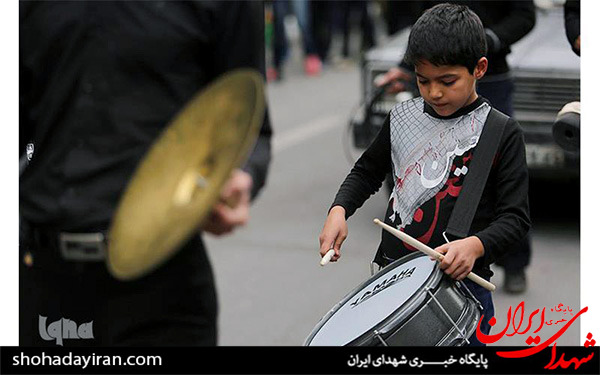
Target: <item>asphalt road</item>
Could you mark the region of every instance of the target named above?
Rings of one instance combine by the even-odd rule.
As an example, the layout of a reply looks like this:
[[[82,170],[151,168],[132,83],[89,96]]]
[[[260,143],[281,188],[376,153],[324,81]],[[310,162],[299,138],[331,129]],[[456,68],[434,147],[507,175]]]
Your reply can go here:
[[[269,104],[274,131],[274,153],[267,185],[253,205],[250,224],[227,238],[206,238],[216,277],[219,299],[219,345],[301,345],[322,316],[349,292],[369,277],[369,263],[378,244],[380,233],[371,220],[384,214],[387,198],[381,191],[372,197],[349,221],[349,236],[343,247],[343,255],[338,263],[319,267],[318,238],[326,213],[341,182],[351,167],[345,148],[347,143],[347,120],[359,101],[359,71],[356,65],[326,68],[321,77],[305,77],[298,65],[288,67],[284,81],[268,85]],[[523,330],[532,311],[546,308],[545,322],[561,320],[580,310],[579,241],[578,187],[573,184],[535,182],[532,188],[532,208],[534,227],[532,231],[533,251],[531,264],[527,271],[529,287],[524,294],[508,295],[502,290],[503,270],[497,266],[492,280],[499,288],[494,294],[497,323],[491,333],[497,333],[506,326],[507,311],[524,301]],[[558,339],[558,345],[581,345],[578,320]],[[515,334],[511,337],[503,337],[494,345],[524,345],[528,335]],[[538,332],[542,341],[556,333],[565,323],[549,323]],[[557,199],[557,193],[566,189],[573,198],[565,201]],[[554,311],[560,303],[567,313]]]

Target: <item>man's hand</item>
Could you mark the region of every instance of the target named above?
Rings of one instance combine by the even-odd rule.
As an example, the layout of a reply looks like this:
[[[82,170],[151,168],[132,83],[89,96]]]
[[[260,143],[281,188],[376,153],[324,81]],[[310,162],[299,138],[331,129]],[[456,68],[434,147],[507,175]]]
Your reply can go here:
[[[433,249],[444,255],[444,260],[440,262],[440,269],[454,279],[458,280],[462,280],[470,273],[477,258],[483,256],[484,252],[484,248],[482,243],[475,235],[464,239],[453,241]]]
[[[395,94],[407,90],[408,86],[405,82],[412,80],[411,73],[398,67],[393,67],[384,74],[377,77],[374,82],[377,87],[380,87],[390,83],[386,90],[386,93],[391,94]]]
[[[334,249],[335,253],[330,262],[336,262],[341,256],[340,251],[343,241],[347,238],[348,230],[345,215],[345,209],[340,206],[335,206],[330,210],[319,238],[320,248],[320,254],[322,258],[332,247]]]
[[[251,176],[247,173],[238,169],[233,171],[231,176],[222,189],[219,202],[214,207],[207,221],[201,229],[214,235],[218,236],[230,233],[237,227],[245,225],[249,221],[250,201],[250,193],[253,181]]]

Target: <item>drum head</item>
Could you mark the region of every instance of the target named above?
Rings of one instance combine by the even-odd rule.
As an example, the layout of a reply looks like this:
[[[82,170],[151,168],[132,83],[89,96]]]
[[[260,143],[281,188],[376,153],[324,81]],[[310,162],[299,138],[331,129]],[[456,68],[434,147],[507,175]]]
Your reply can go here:
[[[409,301],[413,295],[427,284],[432,283],[431,278],[435,276],[436,262],[421,253],[415,253],[397,260],[372,277],[349,294],[326,315],[321,320],[307,339],[304,345],[315,346],[341,346],[350,344],[360,337],[373,331]]]

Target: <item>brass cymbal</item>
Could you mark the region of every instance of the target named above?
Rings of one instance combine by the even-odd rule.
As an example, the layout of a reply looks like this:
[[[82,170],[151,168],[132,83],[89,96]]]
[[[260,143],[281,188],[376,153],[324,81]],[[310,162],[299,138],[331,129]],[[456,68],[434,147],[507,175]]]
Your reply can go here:
[[[222,76],[196,95],[169,124],[139,164],[120,201],[109,232],[107,266],[113,276],[124,281],[140,277],[150,272],[166,260],[197,231],[219,198],[222,187],[229,177],[233,169],[239,167],[246,159],[257,138],[263,119],[265,106],[263,78],[258,72],[248,69],[238,69]]]

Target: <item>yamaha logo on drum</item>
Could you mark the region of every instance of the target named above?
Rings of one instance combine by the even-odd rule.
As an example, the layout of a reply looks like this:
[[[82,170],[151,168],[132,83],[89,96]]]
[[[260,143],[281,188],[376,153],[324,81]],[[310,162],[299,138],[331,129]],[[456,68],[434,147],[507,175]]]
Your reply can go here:
[[[353,308],[387,288],[397,283],[406,278],[411,277],[416,268],[416,267],[409,269],[405,269],[384,280],[376,285],[370,290],[367,291],[350,304],[351,308]]]

